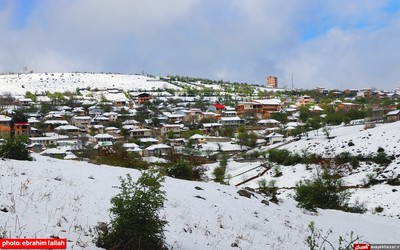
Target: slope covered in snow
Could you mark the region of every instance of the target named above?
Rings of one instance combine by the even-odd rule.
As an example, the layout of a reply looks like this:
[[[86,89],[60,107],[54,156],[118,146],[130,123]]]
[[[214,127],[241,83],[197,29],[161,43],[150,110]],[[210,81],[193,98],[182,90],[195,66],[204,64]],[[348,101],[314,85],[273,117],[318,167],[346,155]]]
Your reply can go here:
[[[362,236],[362,240],[373,243],[398,243],[400,239],[400,223],[397,219],[371,215],[350,214],[338,211],[322,210],[317,214],[311,214],[296,207],[293,201],[284,199],[279,205],[271,203],[267,205],[260,203],[264,198],[256,194],[250,198],[237,195],[238,188],[210,183],[193,182],[167,178],[163,189],[167,192],[167,200],[165,208],[161,213],[169,223],[166,229],[166,240],[170,249],[229,249],[234,242],[241,249],[307,249],[305,241],[308,234],[307,227],[312,220],[325,235],[331,228],[333,232],[329,238],[333,242],[337,242],[339,235],[344,236],[352,231],[357,235]],[[0,212],[0,229],[9,237],[48,237],[53,236],[66,237],[68,241],[68,249],[96,249],[92,242],[94,225],[101,221],[109,221],[109,200],[119,190],[112,187],[119,185],[118,177],[130,173],[135,180],[141,173],[132,169],[95,165],[83,162],[65,161],[48,158],[34,154],[35,161],[31,162],[8,160],[0,160],[0,207],[9,212]]]
[[[349,190],[352,194],[350,201],[353,203],[358,202],[364,204],[367,209],[369,214],[374,213],[377,207],[384,208],[379,214],[396,218],[400,218],[400,187],[396,184],[387,184],[388,179],[400,180],[400,133],[398,133],[400,126],[400,122],[393,123],[379,124],[374,128],[365,130],[363,125],[347,126],[338,126],[330,128],[330,139],[328,139],[322,130],[308,132],[308,136],[280,147],[280,149],[286,149],[301,155],[305,153],[312,154],[314,153],[323,157],[332,158],[344,152],[347,152],[354,156],[361,155],[365,156],[376,154],[379,148],[382,148],[387,155],[393,157],[392,162],[386,166],[372,162],[366,162],[360,161],[359,165],[356,169],[350,165],[344,166],[336,166],[337,170],[341,173],[344,184],[350,188]],[[272,169],[262,176],[247,183],[243,186],[258,187],[258,181],[264,179],[267,181],[275,181],[277,187],[282,188],[279,192],[281,193],[280,197],[291,197],[293,194],[293,188],[299,180],[312,178],[318,170],[320,166],[311,164],[308,166],[304,164],[299,164],[292,166],[276,166]],[[379,182],[367,188],[365,185],[372,177]],[[274,172],[278,170],[283,174],[279,177],[275,177]],[[255,169],[252,173],[254,177]]]
[[[77,88],[100,89],[108,89],[112,88],[121,89],[127,91],[152,90],[169,88],[175,89],[180,88],[174,85],[156,78],[146,76],[138,75],[108,74],[100,73],[34,73],[30,74],[18,74],[0,75],[0,93],[4,93],[8,92],[14,95],[23,95],[28,91],[39,94],[43,92],[48,91],[52,93],[57,92],[75,91]]]

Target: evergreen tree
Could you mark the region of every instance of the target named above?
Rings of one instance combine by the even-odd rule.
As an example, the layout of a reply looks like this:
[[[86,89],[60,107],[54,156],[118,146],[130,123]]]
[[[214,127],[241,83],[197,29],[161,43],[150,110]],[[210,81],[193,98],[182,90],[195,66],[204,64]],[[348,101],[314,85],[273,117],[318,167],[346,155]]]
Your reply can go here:
[[[160,173],[153,170],[149,170],[143,172],[136,182],[133,181],[131,176],[128,174],[126,179],[120,178],[121,182],[120,188],[120,193],[115,196],[111,199],[112,206],[110,211],[113,217],[107,230],[101,230],[96,240],[96,246],[108,249],[142,249],[149,250],[166,249],[165,242],[164,227],[168,222],[159,217],[158,212],[163,208],[166,194],[161,189],[164,178]]]
[[[8,137],[10,138],[6,138],[4,142],[0,145],[0,157],[11,159],[20,160],[32,160],[30,153],[25,144],[20,137],[14,138],[16,137]]]

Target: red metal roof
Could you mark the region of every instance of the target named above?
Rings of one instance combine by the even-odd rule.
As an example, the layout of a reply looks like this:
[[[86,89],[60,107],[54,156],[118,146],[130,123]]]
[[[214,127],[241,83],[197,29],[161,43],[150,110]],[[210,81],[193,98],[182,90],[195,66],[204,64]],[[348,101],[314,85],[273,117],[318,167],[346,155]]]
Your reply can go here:
[[[15,122],[14,125],[30,125],[29,122]]]
[[[225,109],[225,106],[221,104],[213,104],[213,106],[217,109]]]

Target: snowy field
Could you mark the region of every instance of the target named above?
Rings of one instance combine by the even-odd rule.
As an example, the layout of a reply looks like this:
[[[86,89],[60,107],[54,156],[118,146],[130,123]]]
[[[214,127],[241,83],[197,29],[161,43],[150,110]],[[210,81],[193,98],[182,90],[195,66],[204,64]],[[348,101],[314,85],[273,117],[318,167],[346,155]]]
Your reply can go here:
[[[387,166],[381,166],[377,164],[361,162],[358,168],[345,171],[342,179],[346,186],[361,187],[348,190],[352,193],[350,201],[352,203],[357,201],[362,203],[366,206],[368,214],[376,213],[374,208],[382,207],[383,211],[378,214],[396,218],[400,218],[400,187],[389,185],[385,183],[374,185],[369,188],[361,188],[368,178],[369,175],[379,180],[383,180],[387,178],[400,178],[400,133],[398,132],[400,128],[400,122],[385,124],[378,124],[375,128],[364,130],[363,125],[347,126],[340,126],[332,127],[329,134],[335,138],[328,140],[322,130],[308,132],[308,140],[305,136],[300,140],[285,145],[280,148],[301,154],[305,152],[310,153],[314,153],[327,157],[333,157],[343,152],[348,152],[354,155],[360,154],[365,155],[376,153],[379,147],[383,148],[388,155],[394,155],[395,159]],[[248,187],[257,188],[259,180],[264,179],[268,182],[274,180],[277,187],[281,188],[279,198],[288,198],[292,197],[294,193],[293,189],[298,181],[304,179],[310,179],[316,174],[319,167],[316,165],[307,166],[303,164],[298,164],[293,166],[284,166],[274,167],[263,175],[242,185]],[[232,162],[228,169],[228,174],[234,169],[239,169],[244,172],[247,168],[242,168],[239,163]],[[236,180],[246,179],[251,175],[256,175],[260,170],[253,170],[252,172],[248,172],[243,176],[235,176]],[[274,173],[276,169],[283,173],[281,177],[274,177]],[[349,146],[350,140],[355,146]],[[262,161],[258,164],[262,165]]]
[[[33,93],[41,93],[47,91],[52,93],[57,92],[76,91],[77,88],[88,88],[92,90],[97,89],[111,89],[109,88],[121,89],[125,91],[138,91],[163,89],[167,88],[176,89],[181,89],[167,82],[159,80],[160,79],[139,75],[106,74],[92,73],[34,73],[32,74],[20,74],[0,75],[0,93],[10,93],[14,95],[22,95],[29,91]]]
[[[306,249],[307,225],[312,221],[325,234],[328,230],[333,229],[330,240],[335,243],[340,235],[344,236],[352,231],[357,235],[362,236],[362,240],[372,243],[400,243],[400,224],[398,219],[373,215],[350,214],[338,211],[322,210],[317,214],[311,214],[297,208],[292,200],[285,199],[278,205],[271,203],[267,206],[261,203],[262,197],[257,194],[250,199],[237,195],[238,188],[210,183],[192,182],[167,178],[164,188],[167,194],[166,208],[161,213],[169,223],[166,229],[166,240],[170,249],[229,249],[234,242],[242,249]],[[96,249],[92,242],[93,228],[100,221],[109,221],[109,199],[118,192],[113,186],[119,185],[118,176],[125,176],[128,172],[136,179],[140,173],[135,170],[78,162],[53,159],[34,154],[35,161],[31,162],[4,160],[0,160],[0,208],[9,212],[1,212],[0,229],[9,237],[46,237],[55,236],[68,238],[68,249]]]

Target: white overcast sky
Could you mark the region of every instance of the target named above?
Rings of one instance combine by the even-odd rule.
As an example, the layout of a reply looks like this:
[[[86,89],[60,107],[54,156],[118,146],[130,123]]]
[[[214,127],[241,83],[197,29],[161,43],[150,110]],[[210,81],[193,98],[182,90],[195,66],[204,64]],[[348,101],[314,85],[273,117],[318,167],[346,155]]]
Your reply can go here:
[[[89,71],[93,72],[146,73],[163,76],[168,75],[182,75],[232,81],[264,84],[266,75],[276,75],[280,85],[291,86],[291,75],[293,74],[295,87],[312,88],[319,86],[329,88],[352,88],[375,87],[381,89],[392,89],[400,86],[400,51],[400,1],[393,0],[236,0],[75,0],[0,0],[0,72],[21,71],[24,66],[37,72]]]

